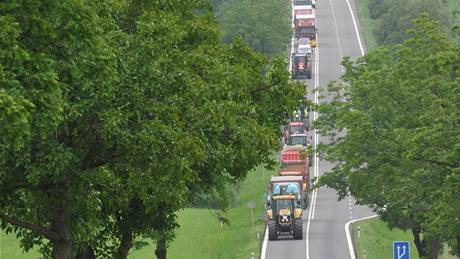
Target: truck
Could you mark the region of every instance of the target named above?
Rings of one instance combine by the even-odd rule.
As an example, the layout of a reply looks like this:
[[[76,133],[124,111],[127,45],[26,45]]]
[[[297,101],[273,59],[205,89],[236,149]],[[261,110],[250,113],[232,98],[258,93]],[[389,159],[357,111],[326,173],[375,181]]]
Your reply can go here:
[[[286,147],[297,148],[303,148],[307,150],[311,149],[311,145],[309,141],[310,139],[311,141],[311,136],[308,135],[308,133],[298,133],[294,134],[290,134],[286,140],[285,142],[286,146],[285,149]],[[310,166],[313,164],[313,156],[310,152],[308,155],[309,156]]]
[[[289,124],[285,126],[284,131],[284,138],[286,144],[288,139],[291,134],[303,133],[307,133],[309,129],[309,125],[307,120],[304,120],[300,121],[292,121],[288,123]]]
[[[297,17],[296,16],[294,30],[295,28],[295,34],[296,38],[309,38],[310,40],[310,44],[313,48],[317,46],[316,35],[317,31],[316,24],[316,19],[314,15],[303,15]]]
[[[294,6],[312,6],[313,4],[312,0],[294,0]]]
[[[268,235],[268,240],[276,240],[280,234],[286,234],[293,235],[293,239],[299,240],[303,239],[303,232],[302,209],[298,205],[296,201],[296,196],[292,195],[281,195],[277,196],[274,196],[270,201],[266,211],[268,222],[267,221]]]
[[[287,146],[280,152],[280,168],[277,175],[284,176],[302,176],[302,188],[309,192],[311,187],[311,181],[309,167],[313,165],[313,156],[309,154],[308,149],[302,146],[297,146],[291,147]],[[306,198],[308,199],[308,195]]]
[[[311,60],[309,54],[305,53],[293,53],[292,56],[292,71],[291,71],[293,80],[294,79],[299,79],[304,78],[311,79],[312,75],[312,69]]]

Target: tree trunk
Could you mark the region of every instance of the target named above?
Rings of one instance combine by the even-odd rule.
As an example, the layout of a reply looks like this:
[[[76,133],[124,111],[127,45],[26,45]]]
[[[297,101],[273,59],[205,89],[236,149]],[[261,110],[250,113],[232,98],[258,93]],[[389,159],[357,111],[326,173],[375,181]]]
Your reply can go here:
[[[411,228],[414,239],[414,243],[415,245],[420,258],[427,256],[427,254],[425,250],[425,246],[427,246],[422,241],[420,237],[420,230],[418,226],[412,226],[412,228]]]
[[[74,259],[74,252],[72,243],[70,239],[57,239],[59,240],[54,240],[52,241],[53,253],[53,258],[56,259]]]
[[[440,243],[439,238],[435,237],[435,238],[430,239],[430,257],[428,258],[433,259],[438,259],[439,252],[440,248]]]
[[[157,258],[158,259],[166,259],[167,250],[166,249],[166,242],[165,238],[161,238],[163,239],[158,240],[156,246],[155,254]]]
[[[53,250],[52,254],[54,259],[75,259],[75,252],[73,244],[71,229],[71,225],[69,221],[69,215],[65,210],[65,206],[56,206],[54,211],[53,218],[51,222],[50,227],[53,232],[57,233],[58,238],[51,240]]]
[[[81,251],[79,251],[79,252],[75,258],[76,259],[94,259],[96,258],[93,250],[89,245],[85,245]]]
[[[123,234],[121,242],[117,252],[117,259],[126,259],[128,255],[130,249],[132,248],[133,244],[133,239],[132,234]]]

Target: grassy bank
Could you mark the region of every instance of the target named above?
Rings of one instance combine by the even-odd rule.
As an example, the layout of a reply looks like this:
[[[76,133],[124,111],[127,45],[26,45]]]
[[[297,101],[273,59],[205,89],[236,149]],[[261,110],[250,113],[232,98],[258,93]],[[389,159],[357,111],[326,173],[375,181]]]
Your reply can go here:
[[[267,184],[271,173],[265,170],[259,169],[248,174],[248,178],[241,184],[235,207],[228,210],[224,216],[230,220],[230,225],[225,225],[221,228],[218,220],[213,216],[212,211],[205,209],[185,209],[179,213],[179,223],[181,226],[177,232],[176,238],[171,244],[168,251],[168,258],[199,258],[203,259],[226,258],[250,258],[251,252],[254,252],[257,259],[259,252],[259,242],[256,238],[257,232],[259,228],[261,239],[265,225],[262,218],[264,211],[264,194],[267,190]],[[133,251],[128,258],[133,259],[153,258],[154,246],[149,246],[137,251]],[[256,201],[256,208],[254,212],[254,227],[251,227],[251,216],[250,209],[246,206],[250,200]]]
[[[257,259],[259,252],[259,240],[256,239],[258,228],[262,239],[265,224],[262,218],[264,211],[264,195],[267,190],[267,184],[272,173],[261,168],[250,173],[245,181],[241,183],[234,207],[229,209],[222,215],[230,220],[230,225],[225,225],[221,228],[220,223],[209,209],[185,209],[179,212],[179,223],[181,227],[177,231],[176,239],[171,244],[168,251],[168,258],[180,258],[186,259],[198,258],[203,259],[226,258],[230,259],[239,258],[250,258],[251,252],[254,252]],[[36,259],[40,258],[40,254],[35,250],[25,253],[21,249],[18,241],[14,235],[8,235],[0,231],[0,258],[17,259]],[[151,245],[136,251],[133,249],[129,256],[129,259],[137,259],[154,258],[154,245]],[[254,211],[254,227],[251,226],[251,213],[247,205],[251,200],[256,202],[256,208]]]
[[[364,259],[364,250],[366,250],[366,259],[393,258],[392,249],[393,241],[411,241],[410,249],[411,251],[411,259],[419,259],[414,243],[412,242],[413,238],[411,232],[407,232],[397,229],[390,230],[385,223],[379,219],[373,219],[355,223],[352,225],[353,231],[353,238],[358,259]],[[446,255],[438,257],[440,259],[455,259],[456,257]],[[359,225],[361,230],[360,238],[358,238],[357,230]]]
[[[357,12],[358,17],[362,34],[365,40],[366,46],[368,50],[369,50],[376,47],[377,45],[374,38],[373,33],[372,33],[375,27],[376,23],[376,21],[371,19],[370,16],[369,12],[368,5],[369,0],[356,0]]]
[[[24,253],[22,249],[21,249],[18,241],[16,237],[12,234],[6,234],[5,232],[1,231],[0,232],[0,259],[36,259],[40,258],[40,254],[35,250],[33,250],[27,253]]]

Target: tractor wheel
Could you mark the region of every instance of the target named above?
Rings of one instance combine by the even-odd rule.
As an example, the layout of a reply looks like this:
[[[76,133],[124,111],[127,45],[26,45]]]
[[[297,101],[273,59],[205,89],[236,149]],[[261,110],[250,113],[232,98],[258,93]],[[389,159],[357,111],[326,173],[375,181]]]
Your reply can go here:
[[[278,235],[277,230],[277,225],[275,221],[273,220],[269,220],[268,223],[268,231],[269,231],[268,235],[268,239],[271,240],[276,240]]]
[[[310,71],[311,72],[307,72],[307,78],[310,79],[312,78],[312,72]]]
[[[303,238],[303,232],[302,219],[295,219],[293,224],[293,235],[294,239],[298,240],[302,240]]]

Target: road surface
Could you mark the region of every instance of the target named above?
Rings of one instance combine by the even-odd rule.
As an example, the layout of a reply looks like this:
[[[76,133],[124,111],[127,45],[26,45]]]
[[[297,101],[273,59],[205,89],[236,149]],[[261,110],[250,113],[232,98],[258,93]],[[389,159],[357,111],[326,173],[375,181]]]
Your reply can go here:
[[[365,207],[354,205],[354,201],[348,198],[339,202],[335,191],[327,188],[322,188],[312,195],[310,208],[304,211],[304,240],[293,240],[291,236],[280,236],[279,240],[266,242],[266,251],[262,251],[262,257],[269,259],[293,258],[324,259],[346,259],[351,258],[345,232],[345,224],[350,220],[369,216],[373,214],[371,210]],[[342,57],[348,56],[354,59],[360,57],[365,50],[364,41],[360,46],[356,32],[359,26],[355,26],[350,9],[352,10],[356,19],[356,12],[354,0],[328,0],[318,0],[316,8],[316,13],[318,32],[318,46],[315,52],[315,66],[313,78],[303,82],[307,83],[308,98],[316,102],[321,102],[312,90],[316,86],[326,87],[330,81],[338,80],[343,72],[340,64]],[[330,170],[331,165],[326,161],[319,160],[314,162],[313,175],[319,176]],[[315,143],[327,141],[326,139],[317,135],[314,139]]]

